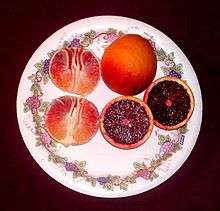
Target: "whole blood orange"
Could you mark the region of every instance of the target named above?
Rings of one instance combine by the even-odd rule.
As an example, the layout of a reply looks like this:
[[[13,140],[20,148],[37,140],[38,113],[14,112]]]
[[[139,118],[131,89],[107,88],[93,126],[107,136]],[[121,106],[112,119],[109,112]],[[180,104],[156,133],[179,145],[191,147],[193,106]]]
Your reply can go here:
[[[134,95],[139,93],[145,90],[154,78],[156,73],[157,63],[156,57],[153,49],[149,41],[139,35],[133,34],[128,34],[119,38],[106,48],[101,61],[101,74],[104,81],[109,88],[114,91],[121,94],[126,95]]]
[[[116,147],[123,149],[132,149],[137,147],[145,143],[145,142],[149,137],[152,131],[153,125],[153,117],[151,112],[147,105],[142,101],[136,98],[132,97],[124,96],[116,98],[109,102],[104,108],[101,115],[100,122],[100,126],[101,132],[104,138],[111,144]]]
[[[100,78],[100,65],[98,59],[88,50],[81,48],[66,48],[56,52],[52,58],[49,67],[49,74],[52,81],[57,87],[64,91],[81,95],[86,95],[93,91],[97,84]]]
[[[144,101],[147,103],[151,110],[154,118],[154,124],[160,128],[167,130],[172,130],[177,129],[182,126],[188,121],[192,114],[194,109],[194,99],[193,94],[189,86],[183,81],[179,79],[172,77],[162,77],[152,83],[148,88],[145,93],[144,97]]]
[[[99,116],[98,111],[95,105],[91,102],[83,98],[79,98],[71,96],[62,96],[52,101],[50,105],[45,114],[45,125],[48,132],[53,139],[58,142],[64,145],[64,146],[75,145],[83,144],[89,141],[97,132]]]

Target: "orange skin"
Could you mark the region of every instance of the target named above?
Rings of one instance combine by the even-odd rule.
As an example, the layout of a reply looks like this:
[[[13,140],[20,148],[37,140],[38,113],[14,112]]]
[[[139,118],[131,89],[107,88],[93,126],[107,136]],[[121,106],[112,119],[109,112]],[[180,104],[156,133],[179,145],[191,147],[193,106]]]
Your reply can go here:
[[[156,56],[152,47],[149,41],[142,37],[138,35],[132,34],[128,34],[119,38],[110,45],[106,49],[102,58],[101,63],[101,71],[102,77],[107,86],[112,90],[118,93],[125,95],[134,95],[144,91],[153,80],[155,76],[156,72],[157,64]]]
[[[100,116],[100,129],[102,134],[106,141],[110,143],[111,145],[120,149],[124,149],[127,150],[136,148],[144,144],[150,136],[152,132],[153,128],[153,116],[150,109],[149,108],[143,101],[135,97],[127,96],[120,96],[110,101],[104,108]],[[148,131],[142,139],[136,143],[132,144],[123,144],[116,142],[108,136],[108,135],[104,127],[103,120],[104,122],[104,116],[107,109],[115,102],[122,100],[123,99],[129,99],[137,102],[141,104],[145,109],[149,118],[150,125],[148,129]]]
[[[174,77],[165,76],[165,77],[160,78],[155,81],[149,86],[145,92],[143,101],[146,103],[147,103],[149,94],[153,87],[158,83],[165,80],[173,81],[177,82],[183,86],[186,89],[190,99],[190,104],[191,106],[188,114],[185,120],[176,125],[172,126],[170,126],[164,125],[159,122],[155,119],[154,120],[154,125],[162,129],[167,130],[175,130],[183,126],[187,123],[191,116],[194,110],[195,102],[195,100],[192,92],[190,88],[183,80],[179,79],[178,79]]]

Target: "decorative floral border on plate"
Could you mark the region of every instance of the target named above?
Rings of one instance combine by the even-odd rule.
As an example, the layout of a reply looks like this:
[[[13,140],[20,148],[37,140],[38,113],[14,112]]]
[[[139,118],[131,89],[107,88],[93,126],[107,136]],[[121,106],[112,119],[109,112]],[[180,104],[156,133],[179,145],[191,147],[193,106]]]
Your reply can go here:
[[[137,182],[137,178],[141,178],[152,181],[159,176],[155,171],[163,162],[168,160],[171,156],[179,150],[181,150],[184,143],[185,134],[188,130],[186,125],[177,130],[177,138],[173,139],[168,135],[157,134],[158,142],[160,146],[159,152],[150,160],[150,164],[146,165],[144,161],[140,163],[136,162],[133,163],[134,171],[125,177],[123,177],[116,175],[112,175],[95,177],[89,174],[86,170],[86,161],[79,161],[75,160],[74,162],[68,161],[68,159],[57,154],[56,149],[57,144],[48,134],[44,126],[44,113],[50,103],[42,100],[43,94],[41,87],[44,83],[45,86],[50,79],[48,72],[50,60],[52,57],[55,51],[48,52],[48,58],[35,64],[36,72],[27,78],[32,82],[30,89],[32,96],[28,97],[24,103],[24,112],[32,112],[33,121],[35,126],[36,146],[43,146],[48,152],[48,161],[51,161],[56,164],[61,164],[67,172],[71,172],[74,178],[81,178],[90,183],[94,188],[98,182],[104,189],[113,190],[117,185],[120,189],[127,190],[129,185]],[[61,48],[70,47],[81,47],[86,48],[91,45],[95,41],[99,41],[103,42],[102,48],[104,48],[116,39],[124,34],[123,32],[116,29],[111,28],[104,32],[100,33],[93,30],[79,36],[73,37],[71,41],[64,41]],[[145,32],[146,37],[151,43],[156,53],[158,62],[163,62],[161,69],[166,76],[168,75],[173,77],[182,78],[183,73],[182,68],[182,64],[175,64],[174,59],[174,53],[172,52],[168,54],[161,48],[157,47],[152,37]]]

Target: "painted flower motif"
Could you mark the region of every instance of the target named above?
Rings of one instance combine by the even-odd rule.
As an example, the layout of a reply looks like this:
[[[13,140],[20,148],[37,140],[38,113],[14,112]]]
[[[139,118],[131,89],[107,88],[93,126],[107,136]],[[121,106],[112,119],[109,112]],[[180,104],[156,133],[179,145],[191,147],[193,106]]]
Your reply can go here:
[[[103,37],[104,39],[105,40],[109,42],[111,42],[115,41],[118,37],[119,36],[113,33],[109,33],[107,34]]]
[[[40,107],[40,101],[38,97],[39,96],[32,95],[34,96],[29,97],[26,101],[25,103],[29,108],[29,109],[33,111],[34,110]]]
[[[71,162],[67,162],[66,161],[65,166],[66,171],[71,171],[76,172],[80,169],[76,166],[77,165]]]
[[[150,39],[147,41],[149,41],[153,49],[156,51],[156,45],[154,41]]]
[[[183,145],[184,143],[185,136],[184,135],[180,135],[179,138],[178,143],[179,141],[179,144]]]
[[[75,38],[71,41],[70,47],[81,47],[80,40],[81,39]]]
[[[164,63],[167,65],[165,66],[172,67],[175,65],[172,59],[169,58],[171,57],[167,57],[164,59]]]
[[[121,181],[120,177],[116,178],[114,181],[114,185],[118,186],[119,184],[120,186]]]
[[[40,82],[42,79],[42,77],[40,71],[37,71],[36,73],[35,80],[36,82]]]
[[[136,175],[139,177],[141,177],[145,179],[146,180],[148,180],[150,178],[151,174],[151,172],[147,169],[142,169],[138,170]]]
[[[166,141],[168,142],[163,143],[160,149],[160,154],[164,154],[172,152],[174,148],[174,143],[170,142]]]
[[[43,144],[48,145],[50,144],[52,140],[51,139],[51,138],[47,132],[43,132],[45,133],[41,133],[40,137]]]
[[[168,75],[172,77],[175,77],[181,79],[182,75],[176,71],[174,70],[170,70],[169,74]]]
[[[43,69],[43,71],[46,75],[49,71],[49,69],[50,59],[46,59],[44,62]]]
[[[107,183],[109,179],[106,177],[98,177],[97,180],[100,185],[103,185]]]
[[[166,160],[168,156],[161,157],[167,153],[174,152],[178,150],[178,146],[182,145],[186,136],[181,135],[187,133],[187,129],[181,129],[181,130],[175,140],[175,141],[168,136],[162,135],[159,140],[160,144],[160,149],[153,160],[148,168],[147,168],[145,164],[137,164],[132,174],[124,178],[119,176],[95,177],[90,176],[85,169],[86,162],[84,161],[67,162],[67,159],[58,155],[54,153],[49,154],[49,158],[56,164],[60,163],[64,164],[64,168],[72,173],[74,177],[81,177],[92,184],[94,187],[97,181],[101,185],[108,190],[113,190],[113,186],[120,186],[120,190],[121,189],[127,190],[127,186],[135,182],[137,177],[140,177],[146,180],[150,179],[150,180],[158,176],[153,170],[162,164],[162,160]],[[50,59],[46,59],[36,64],[37,71],[36,74],[32,74],[30,79],[32,83],[31,91],[33,92],[33,96],[29,97],[24,104],[25,104],[26,113],[30,109],[32,112],[36,128],[40,136],[41,141],[38,140],[40,144],[46,146],[54,143],[48,133],[43,128],[44,124],[44,120],[36,111],[40,106],[39,113],[44,111],[40,111],[43,106],[43,102],[40,101],[39,96],[43,95],[39,82],[46,77],[49,77],[48,73],[49,69]],[[156,51],[156,47],[152,37],[148,35],[148,39],[156,53],[157,53],[157,57],[160,57],[159,61],[164,61],[166,65],[162,66],[161,69],[168,75],[174,77],[181,78],[183,73],[181,64],[176,65],[173,60],[174,60],[174,53],[167,54],[161,48],[160,51]],[[80,38],[75,38],[70,42],[65,41],[67,47],[86,47],[91,44],[96,37],[96,32],[91,30],[91,31],[85,34],[80,36]],[[102,34],[102,39],[106,40],[105,48],[108,44],[108,42],[112,42],[122,35],[116,30],[112,29]],[[53,51],[48,54],[48,58],[51,58],[55,51]],[[155,133],[156,137],[158,134],[158,130]],[[89,63],[93,62],[92,58]]]

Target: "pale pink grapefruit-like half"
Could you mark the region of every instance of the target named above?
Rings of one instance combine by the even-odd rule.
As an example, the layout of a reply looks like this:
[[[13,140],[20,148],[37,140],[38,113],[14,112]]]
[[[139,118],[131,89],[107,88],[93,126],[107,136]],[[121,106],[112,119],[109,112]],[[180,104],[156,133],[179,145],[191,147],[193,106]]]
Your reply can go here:
[[[86,144],[96,133],[98,128],[99,120],[99,114],[97,109],[95,105],[91,102],[85,99],[72,96],[63,96],[53,100],[45,113],[45,125],[48,132],[53,139],[58,142],[64,145],[64,146]]]
[[[49,74],[51,79],[55,86],[62,90],[70,93],[74,93],[79,95],[86,96],[94,90],[98,83],[100,79],[100,65],[98,60],[92,52],[86,49],[80,48],[65,48],[56,52],[52,58],[49,67]]]

